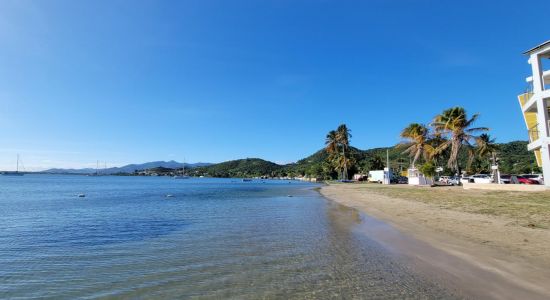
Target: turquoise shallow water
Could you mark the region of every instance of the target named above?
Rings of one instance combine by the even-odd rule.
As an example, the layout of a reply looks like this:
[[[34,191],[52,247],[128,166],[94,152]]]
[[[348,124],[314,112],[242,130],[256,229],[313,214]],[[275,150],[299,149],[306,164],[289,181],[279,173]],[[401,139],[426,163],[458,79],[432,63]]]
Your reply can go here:
[[[63,299],[86,298],[141,298],[145,299],[196,298],[206,299],[309,298],[380,298],[384,299],[421,298],[451,298],[451,294],[430,280],[415,273],[400,259],[357,229],[362,220],[356,212],[334,204],[319,196],[312,184],[286,181],[264,181],[244,182],[234,179],[201,179],[177,180],[161,177],[99,177],[44,175],[28,175],[21,177],[0,177],[0,298],[40,298]],[[86,194],[86,198],[77,198],[80,193]]]

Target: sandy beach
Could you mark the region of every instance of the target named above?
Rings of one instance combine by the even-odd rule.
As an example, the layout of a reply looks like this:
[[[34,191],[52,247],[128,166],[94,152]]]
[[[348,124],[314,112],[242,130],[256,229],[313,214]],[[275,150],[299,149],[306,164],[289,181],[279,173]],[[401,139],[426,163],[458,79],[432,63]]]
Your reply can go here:
[[[527,195],[516,192],[496,192],[466,191],[459,187],[443,187],[435,188],[400,186],[385,186],[374,184],[330,184],[321,188],[321,194],[327,198],[341,204],[358,210],[387,223],[409,239],[405,239],[395,234],[373,230],[370,234],[375,236],[379,241],[414,259],[419,267],[439,274],[452,286],[461,290],[467,290],[467,295],[477,298],[510,299],[550,299],[550,288],[547,284],[550,280],[550,231],[547,226],[547,205],[538,201],[550,197],[550,193],[542,193]]]

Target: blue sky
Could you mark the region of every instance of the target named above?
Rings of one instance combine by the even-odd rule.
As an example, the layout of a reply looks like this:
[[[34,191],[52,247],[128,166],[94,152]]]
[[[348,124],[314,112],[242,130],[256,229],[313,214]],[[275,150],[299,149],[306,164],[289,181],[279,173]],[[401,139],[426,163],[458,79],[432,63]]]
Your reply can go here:
[[[481,114],[479,125],[490,127],[497,141],[526,140],[526,132],[516,97],[526,86],[524,79],[531,71],[522,52],[550,38],[548,22],[549,1],[530,1],[528,5],[518,1],[283,1],[54,1],[18,1],[2,0],[0,8],[0,169],[13,169],[17,152],[21,154],[26,169],[34,170],[52,167],[78,167],[95,166],[95,160],[106,161],[109,166],[157,160],[217,162],[246,157],[259,157],[281,163],[291,162],[304,157],[323,147],[325,133],[344,122],[353,130],[352,145],[361,148],[388,146],[398,143],[400,130],[411,122],[429,122],[434,115],[446,108],[457,105]]]

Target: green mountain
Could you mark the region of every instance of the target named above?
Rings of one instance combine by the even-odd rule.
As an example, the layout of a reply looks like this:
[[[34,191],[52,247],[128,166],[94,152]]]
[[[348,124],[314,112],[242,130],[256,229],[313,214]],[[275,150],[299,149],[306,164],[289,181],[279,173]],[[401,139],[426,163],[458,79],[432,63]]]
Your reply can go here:
[[[236,160],[228,161],[212,165],[193,169],[191,173],[196,176],[226,177],[248,177],[271,176],[278,176],[284,167],[275,163],[257,158],[247,158]]]
[[[266,176],[270,177],[299,176],[308,176],[320,178],[336,178],[337,174],[326,161],[328,154],[322,149],[309,156],[294,163],[285,165],[280,165],[264,160],[255,158],[240,159],[192,169],[191,174],[197,176],[226,177],[253,177]],[[403,153],[403,149],[395,147],[382,147],[363,150],[351,147],[351,155],[355,162],[354,167],[348,171],[350,176],[356,173],[382,169],[386,166],[387,154],[389,158],[391,168],[395,171],[407,170],[411,159]],[[498,154],[500,169],[503,174],[515,174],[528,173],[539,170],[536,165],[534,153],[527,151],[527,141],[514,141],[512,142],[498,144],[499,148]],[[471,172],[480,173],[489,171],[490,161],[475,159],[472,164]],[[467,154],[464,148],[459,155],[459,163],[463,169],[466,169],[467,161]],[[441,161],[438,165],[445,167],[445,162]],[[445,168],[444,173],[450,174],[453,173]]]

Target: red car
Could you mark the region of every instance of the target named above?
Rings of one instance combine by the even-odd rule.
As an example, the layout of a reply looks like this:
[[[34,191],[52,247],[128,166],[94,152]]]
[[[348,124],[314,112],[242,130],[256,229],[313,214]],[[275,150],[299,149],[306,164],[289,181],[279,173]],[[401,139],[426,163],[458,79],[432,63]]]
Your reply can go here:
[[[518,182],[521,184],[539,184],[539,182],[535,180],[531,179],[521,176],[517,176]]]

